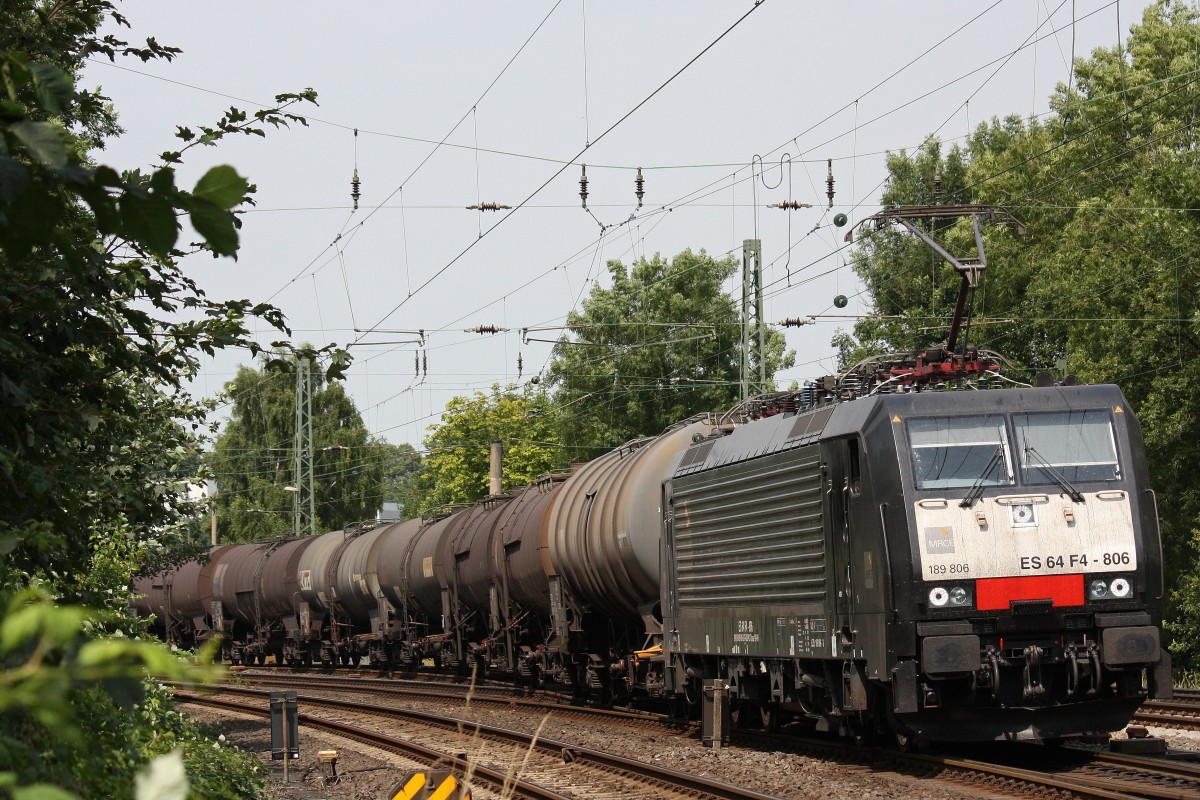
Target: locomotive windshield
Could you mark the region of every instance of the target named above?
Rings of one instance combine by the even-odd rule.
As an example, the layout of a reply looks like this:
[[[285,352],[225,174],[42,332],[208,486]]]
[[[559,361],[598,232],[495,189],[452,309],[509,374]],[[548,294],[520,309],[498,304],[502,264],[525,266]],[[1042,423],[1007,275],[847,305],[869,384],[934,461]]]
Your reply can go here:
[[[1028,484],[1055,483],[1054,473],[1070,482],[1115,481],[1121,478],[1112,424],[1107,410],[1078,411],[1013,415],[1022,482]]]
[[[1013,479],[1004,418],[998,415],[913,419],[908,425],[915,484],[917,489],[970,488],[977,485],[982,486],[1011,485]]]

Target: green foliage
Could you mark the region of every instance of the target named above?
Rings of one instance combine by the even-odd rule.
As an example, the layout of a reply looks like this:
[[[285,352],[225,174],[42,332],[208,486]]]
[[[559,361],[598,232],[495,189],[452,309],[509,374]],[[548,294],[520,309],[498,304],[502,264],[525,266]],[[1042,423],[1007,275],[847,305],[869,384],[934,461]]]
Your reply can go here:
[[[1051,102],[1054,112],[1041,122],[1007,118],[979,126],[958,158],[964,167],[940,160],[947,201],[1006,205],[1030,230],[1024,238],[996,226],[985,231],[989,267],[975,313],[995,323],[972,330],[971,343],[997,350],[1029,370],[1053,370],[1060,359],[1083,381],[1118,383],[1137,411],[1145,434],[1151,477],[1158,494],[1172,602],[1169,625],[1178,664],[1193,668],[1200,664],[1200,582],[1196,582],[1200,493],[1191,476],[1200,457],[1200,362],[1194,357],[1200,343],[1200,277],[1194,267],[1200,254],[1200,133],[1195,123],[1200,94],[1200,24],[1194,7],[1165,0],[1147,9],[1140,24],[1133,26],[1126,53],[1106,47],[1075,63],[1075,88],[1060,86]],[[903,315],[900,320],[865,320],[842,343],[844,356],[925,345],[945,338],[945,332],[921,328],[946,323],[958,277],[924,247],[893,232],[879,232],[862,243],[853,262],[870,289],[876,313]],[[893,180],[885,204],[928,203],[940,156],[932,144],[913,156],[902,153],[890,159]],[[934,230],[952,252],[970,252],[969,228],[964,223]]]
[[[164,697],[152,712],[146,676],[200,679],[211,671],[188,666],[160,646],[136,641],[126,632],[142,623],[116,616],[124,605],[130,575],[138,565],[153,565],[195,511],[183,491],[198,469],[197,438],[205,432],[207,407],[184,391],[202,356],[231,346],[259,350],[246,319],[253,316],[286,333],[282,313],[268,305],[208,298],[181,268],[183,223],[190,222],[201,240],[187,249],[234,257],[238,244],[238,209],[250,201],[253,187],[230,166],[213,167],[191,188],[179,186],[170,165],[121,173],[90,159],[106,138],[121,132],[105,96],[75,87],[75,75],[88,58],[173,58],[179,51],[148,39],[143,47],[96,33],[103,21],[127,24],[109,0],[62,3],[11,0],[0,17],[0,385],[0,797],[63,798],[66,790],[90,797],[131,797],[134,774],[149,757],[181,747],[191,766],[216,770],[193,780],[206,797],[255,796],[259,786],[255,771],[241,755],[217,756],[196,726],[170,720]],[[228,135],[261,135],[265,127],[304,121],[285,109],[316,97],[309,91],[279,97],[277,105],[249,115],[234,109],[164,161],[177,162],[193,144],[213,144]],[[344,356],[334,353],[334,371],[344,368]]]
[[[392,501],[400,503],[403,518],[413,518],[419,503],[419,498],[416,479],[421,467],[422,461],[420,454],[408,442],[397,445],[384,442],[379,444],[383,454],[383,466],[384,470],[382,496],[385,501]]]
[[[292,532],[292,493],[284,489],[294,483],[296,378],[294,362],[274,361],[257,370],[243,366],[225,388],[232,401],[231,415],[207,462],[218,483],[218,534],[222,542],[247,541]],[[359,412],[341,384],[315,375],[312,396],[313,461],[316,515],[322,532],[374,517],[384,498],[382,488],[386,450],[371,439]]]
[[[419,497],[416,511],[423,512],[445,506],[471,503],[487,495],[489,484],[489,463],[491,440],[500,439],[504,446],[502,477],[504,490],[531,484],[547,472],[566,466],[569,459],[560,442],[550,399],[544,391],[531,388],[519,389],[493,386],[490,394],[477,393],[471,397],[457,397],[449,402],[440,422],[423,441],[428,451],[417,478]]]
[[[185,681],[208,681],[220,672],[203,660],[194,664],[171,653],[160,643],[131,639],[118,627],[128,621],[115,614],[90,611],[81,607],[56,605],[45,591],[30,589],[15,595],[1,595],[0,622],[0,797],[133,797],[134,777],[148,759],[181,748],[191,778],[192,797],[221,798],[254,797],[262,789],[261,769],[257,759],[214,743],[211,732],[185,719],[175,708],[166,690],[147,677]]]
[[[189,214],[213,255],[233,255],[237,248],[235,207],[248,199],[251,188],[230,166],[213,167],[190,192],[176,186],[172,168],[122,174],[83,160],[94,136],[112,130],[112,117],[94,108],[96,97],[75,92],[69,69],[79,63],[79,51],[112,52],[124,43],[89,38],[102,14],[115,15],[108,3],[84,3],[73,11],[18,3],[9,21],[36,23],[27,38],[60,41],[38,27],[52,21],[75,31],[67,49],[51,55],[59,62],[40,61],[13,49],[0,50],[0,266],[4,279],[0,294],[0,442],[0,547],[8,556],[0,570],[13,574],[70,574],[86,563],[90,531],[98,527],[159,530],[189,510],[181,491],[187,478],[177,467],[192,460],[206,409],[180,390],[198,366],[198,355],[237,345],[257,350],[244,319],[250,314],[283,329],[279,310],[243,300],[213,301],[177,266],[178,215]],[[295,118],[275,107],[255,116],[277,123]],[[232,123],[215,128],[212,139],[243,129]],[[137,55],[152,57],[162,49],[153,44]]]
[[[564,411],[564,439],[580,448],[573,454],[578,461],[641,436],[657,434],[672,424],[697,413],[728,408],[737,402],[739,393],[740,307],[721,287],[739,268],[734,258],[717,260],[703,252],[684,251],[668,261],[656,254],[651,260],[638,259],[629,270],[619,261],[608,262],[611,289],[595,285],[579,310],[567,316],[573,335],[562,337],[555,348],[548,376],[557,403]],[[766,331],[767,376],[794,364],[794,353],[785,353],[784,337],[776,330]]]

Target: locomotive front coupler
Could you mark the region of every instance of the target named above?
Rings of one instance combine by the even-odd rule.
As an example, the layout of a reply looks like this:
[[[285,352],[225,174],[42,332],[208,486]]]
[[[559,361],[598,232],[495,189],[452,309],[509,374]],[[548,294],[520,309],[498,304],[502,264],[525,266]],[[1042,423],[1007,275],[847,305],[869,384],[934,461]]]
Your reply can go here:
[[[1011,664],[996,647],[989,644],[983,657],[985,664],[978,672],[978,685],[990,686],[994,698],[998,696],[1001,682],[1001,667]]]
[[[1083,696],[1092,697],[1096,695],[1099,685],[1102,672],[1100,651],[1095,641],[1087,643],[1086,647],[1081,647],[1073,643],[1066,646],[1064,653],[1066,664],[1066,685],[1068,697],[1075,697],[1085,685]]]
[[[1023,693],[1026,700],[1036,700],[1042,698],[1045,694],[1046,690],[1042,680],[1042,659],[1044,652],[1042,648],[1036,645],[1028,645],[1023,652],[1024,663],[1023,676]]]

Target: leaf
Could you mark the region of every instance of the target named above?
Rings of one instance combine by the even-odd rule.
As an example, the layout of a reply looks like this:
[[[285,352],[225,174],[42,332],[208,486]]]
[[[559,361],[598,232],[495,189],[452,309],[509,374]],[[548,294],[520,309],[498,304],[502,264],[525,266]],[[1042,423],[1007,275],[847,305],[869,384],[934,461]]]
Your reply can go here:
[[[35,159],[50,166],[63,166],[67,159],[66,143],[63,132],[46,122],[17,121],[10,124],[9,129],[28,150]]]
[[[74,97],[74,87],[73,82],[67,73],[56,65],[38,62],[30,65],[33,81],[39,102],[42,108],[52,114],[58,115],[63,113],[70,105]]]
[[[78,800],[77,796],[51,784],[39,783],[12,789],[12,800]]]
[[[238,236],[234,226],[232,213],[213,203],[193,198],[191,205],[191,221],[193,226],[205,239],[214,254],[218,255],[235,256],[238,248]]]
[[[229,209],[240,203],[247,192],[249,186],[246,180],[237,174],[233,168],[227,165],[219,165],[209,170],[197,183],[192,193],[194,197],[213,203],[223,209]]]
[[[14,121],[28,118],[27,110],[22,104],[6,99],[0,99],[0,117],[6,121]]]
[[[36,637],[41,624],[43,607],[35,605],[28,605],[9,612],[0,625],[0,654],[6,654],[30,642]]]
[[[4,54],[0,75],[3,79],[6,92],[10,98],[15,98],[19,90],[29,78],[26,55],[18,52],[10,52]]]
[[[152,252],[166,256],[174,245],[178,235],[178,227],[172,206],[163,199],[145,194],[127,191],[120,200],[121,219],[126,237],[141,243]]]
[[[0,201],[10,204],[15,202],[25,190],[28,184],[28,170],[20,162],[5,156],[0,158]]]

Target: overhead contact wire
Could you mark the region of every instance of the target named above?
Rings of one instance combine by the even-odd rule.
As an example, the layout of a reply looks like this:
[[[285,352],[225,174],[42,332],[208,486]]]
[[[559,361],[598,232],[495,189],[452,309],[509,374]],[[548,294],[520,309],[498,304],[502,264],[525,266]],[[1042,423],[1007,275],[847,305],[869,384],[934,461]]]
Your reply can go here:
[[[450,261],[438,270],[407,297],[402,300],[378,321],[357,338],[355,342],[361,341],[362,336],[377,329],[419,292],[443,274],[476,246],[485,237],[509,219],[557,178],[577,159],[628,119],[662,91],[685,71],[720,42],[763,4],[766,0],[756,0],[753,6],[715,39],[634,107],[611,125],[592,142],[588,144],[572,157],[571,161],[561,167],[556,171],[522,201],[509,211],[480,237],[471,243]]]

